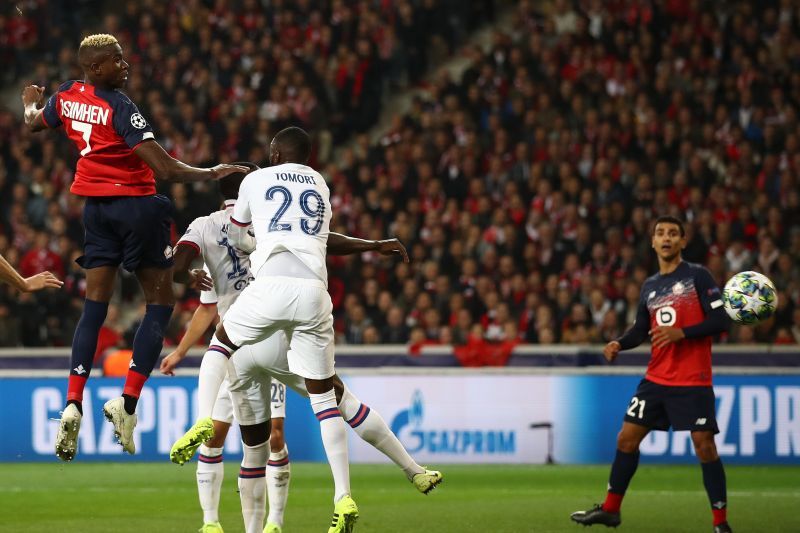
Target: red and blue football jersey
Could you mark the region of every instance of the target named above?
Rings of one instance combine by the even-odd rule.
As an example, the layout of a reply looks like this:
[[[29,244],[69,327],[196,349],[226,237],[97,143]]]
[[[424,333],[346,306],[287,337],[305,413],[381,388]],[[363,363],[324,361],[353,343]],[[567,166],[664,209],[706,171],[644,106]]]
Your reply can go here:
[[[43,119],[47,126],[53,128],[63,127],[66,134],[76,146],[80,153],[71,192],[81,196],[139,196],[152,195],[156,192],[153,170],[132,151],[140,142],[154,138],[152,129],[129,98],[118,90],[102,90],[81,81],[69,81],[60,86],[57,92],[50,97],[43,110]]]
[[[711,311],[722,307],[721,294],[709,271],[702,266],[683,261],[673,272],[665,275],[657,274],[647,279],[642,287],[636,321],[634,328],[669,326],[684,328],[701,323]],[[708,386],[712,384],[712,371],[711,356],[712,336],[688,338],[660,347],[653,347],[645,378],[660,385],[684,386]]]

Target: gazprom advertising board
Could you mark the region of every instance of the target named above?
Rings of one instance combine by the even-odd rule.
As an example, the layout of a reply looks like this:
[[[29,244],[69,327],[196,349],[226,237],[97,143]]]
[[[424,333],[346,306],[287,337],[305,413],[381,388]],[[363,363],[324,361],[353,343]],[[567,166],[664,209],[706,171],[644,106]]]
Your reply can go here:
[[[550,458],[559,463],[607,463],[613,459],[616,435],[639,380],[638,376],[501,374],[464,373],[437,375],[432,372],[424,375],[356,375],[344,378],[353,392],[384,419],[419,462],[433,464],[460,463],[544,463]],[[758,464],[775,463],[800,464],[800,381],[797,376],[717,376],[714,383],[717,397],[718,449],[725,462]],[[196,377],[152,378],[143,392],[138,411],[139,420],[135,434],[137,453],[134,457],[124,456],[114,440],[111,426],[101,415],[102,404],[121,393],[122,379],[91,378],[85,394],[84,413],[77,460],[167,460],[170,447],[192,422],[196,408]],[[0,401],[5,407],[0,413],[4,435],[0,442],[0,461],[56,461],[53,453],[59,415],[64,403],[66,379],[44,378],[0,378]],[[286,437],[294,461],[324,461],[317,422],[306,399],[290,393],[287,399]],[[695,462],[688,432],[651,432],[640,448],[646,462]],[[350,450],[352,462],[381,462],[387,459],[351,433]],[[238,431],[232,431],[226,444],[226,457],[239,455]]]

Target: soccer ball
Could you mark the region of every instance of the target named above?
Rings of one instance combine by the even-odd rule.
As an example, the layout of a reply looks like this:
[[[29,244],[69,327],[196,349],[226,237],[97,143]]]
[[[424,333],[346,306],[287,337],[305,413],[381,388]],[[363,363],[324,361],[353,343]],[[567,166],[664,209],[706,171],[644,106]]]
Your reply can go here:
[[[752,271],[744,271],[736,274],[726,283],[722,294],[725,310],[732,320],[738,323],[752,325],[763,321],[771,317],[775,312],[778,302],[776,290],[772,281],[762,274]]]

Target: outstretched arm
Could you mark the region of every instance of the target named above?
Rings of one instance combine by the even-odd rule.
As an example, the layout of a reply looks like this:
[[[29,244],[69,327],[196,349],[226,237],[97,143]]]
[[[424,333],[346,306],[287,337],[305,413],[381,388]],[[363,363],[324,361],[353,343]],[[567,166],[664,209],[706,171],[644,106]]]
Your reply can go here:
[[[328,235],[327,248],[327,253],[334,255],[346,255],[369,251],[376,251],[382,255],[400,255],[406,263],[410,262],[405,246],[397,239],[376,240],[378,241],[360,239],[333,232]]]
[[[222,164],[209,168],[199,168],[188,165],[170,156],[156,141],[151,139],[141,142],[134,148],[134,152],[153,170],[157,178],[170,182],[195,182],[219,179],[236,172],[248,172],[249,168],[235,165]]]
[[[25,123],[32,132],[37,132],[48,128],[43,118],[43,111],[39,107],[43,97],[44,88],[34,85],[24,87],[22,95],[22,100],[24,108],[24,117]]]
[[[0,255],[0,280],[13,286],[23,292],[32,292],[47,288],[60,288],[64,283],[49,272],[43,272],[25,279]]]
[[[190,322],[187,330],[176,349],[165,357],[162,361],[160,367],[160,371],[166,375],[174,375],[174,369],[186,356],[189,349],[196,344],[205,332],[210,327],[217,315],[217,305],[214,304],[198,306]]]

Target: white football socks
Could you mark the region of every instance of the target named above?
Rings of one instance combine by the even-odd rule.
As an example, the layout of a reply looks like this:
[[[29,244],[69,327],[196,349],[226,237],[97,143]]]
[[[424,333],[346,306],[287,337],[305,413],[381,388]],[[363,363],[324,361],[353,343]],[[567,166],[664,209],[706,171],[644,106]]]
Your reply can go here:
[[[267,491],[265,474],[268,454],[268,441],[252,447],[243,444],[243,455],[238,482],[242,511],[246,533],[262,533],[264,526],[264,520],[266,513],[266,503]]]
[[[347,427],[337,407],[334,390],[333,389],[322,394],[308,394],[312,408],[320,424],[320,430],[323,443],[333,476],[335,487],[334,504],[343,497],[350,494],[350,487],[347,440]]]
[[[378,412],[361,403],[359,399],[345,386],[339,406],[342,415],[347,422],[362,439],[377,449],[389,458],[403,470],[410,481],[416,473],[425,473],[425,469],[415,462]]]
[[[200,504],[203,511],[204,523],[213,523],[219,521],[218,512],[220,497],[221,485],[224,477],[223,448],[210,448],[201,444],[199,451],[196,475],[198,492]]]
[[[288,450],[285,445],[282,451],[270,453],[267,468],[267,485],[269,508],[269,513],[267,519],[267,524],[273,524],[283,527],[284,513],[288,496],[291,473]]]
[[[222,383],[228,372],[229,359],[232,353],[230,349],[218,340],[215,333],[202,359],[199,373],[198,384],[198,420],[204,418],[210,418]]]

